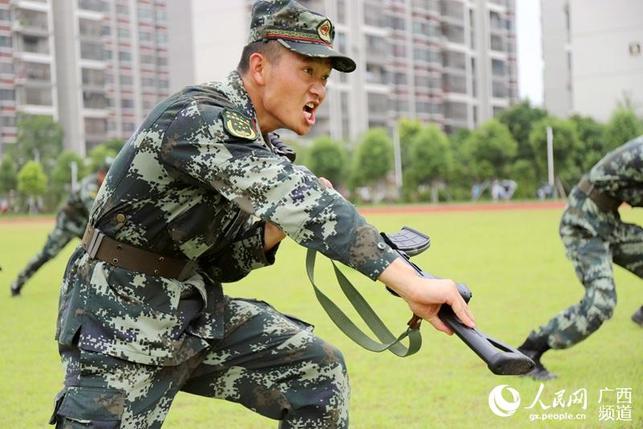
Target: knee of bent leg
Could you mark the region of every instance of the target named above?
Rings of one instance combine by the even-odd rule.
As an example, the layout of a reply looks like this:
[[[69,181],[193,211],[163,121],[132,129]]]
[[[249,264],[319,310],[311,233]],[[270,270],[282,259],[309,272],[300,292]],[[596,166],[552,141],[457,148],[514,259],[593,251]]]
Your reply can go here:
[[[616,291],[612,283],[608,278],[601,282],[602,278],[594,283],[598,283],[598,287],[595,288],[588,301],[587,315],[588,323],[592,325],[600,326],[603,322],[611,318],[613,315],[617,300]]]
[[[316,365],[314,371],[319,373],[314,375],[322,382],[327,382],[340,388],[340,390],[348,390],[348,375],[347,368],[344,357],[340,350],[334,346],[320,339],[316,339],[315,356],[313,360]]]

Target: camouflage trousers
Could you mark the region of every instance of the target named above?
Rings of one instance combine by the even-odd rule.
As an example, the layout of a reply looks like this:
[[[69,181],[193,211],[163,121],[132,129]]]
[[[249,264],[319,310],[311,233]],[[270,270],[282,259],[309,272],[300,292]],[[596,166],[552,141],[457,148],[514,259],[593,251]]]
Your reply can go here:
[[[84,230],[84,226],[72,221],[62,213],[57,216],[55,227],[49,234],[42,250],[30,260],[26,266],[18,275],[10,287],[15,290],[20,290],[27,281],[47,262],[57,256],[68,243],[73,239],[82,237]]]
[[[311,326],[280,313],[261,301],[229,299],[226,308],[225,337],[212,343],[211,347],[176,366],[152,366],[130,362],[106,355],[72,347],[60,350],[66,375],[65,386],[56,399],[56,407],[51,421],[58,429],[95,428],[160,428],[178,391],[236,402],[264,416],[281,421],[279,428],[348,428],[348,398],[349,388],[346,368],[341,353],[335,348],[313,335]],[[239,326],[231,324],[237,305],[260,307],[256,315]],[[226,427],[225,422],[218,422],[212,427]]]
[[[545,338],[552,349],[562,349],[570,347],[585,339],[598,329],[613,313],[617,299],[613,275],[612,261],[643,279],[643,228],[637,225],[622,222],[616,213],[604,214],[597,210],[593,204],[582,197],[572,194],[570,198],[570,205],[563,215],[560,227],[560,235],[577,276],[586,290],[580,302],[571,306],[554,317],[549,322],[530,334],[530,338],[535,341]]]

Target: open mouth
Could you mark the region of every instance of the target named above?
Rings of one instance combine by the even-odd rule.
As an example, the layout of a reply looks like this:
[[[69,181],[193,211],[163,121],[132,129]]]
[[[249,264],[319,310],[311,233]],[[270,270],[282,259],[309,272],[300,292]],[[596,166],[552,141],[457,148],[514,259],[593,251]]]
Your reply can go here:
[[[304,111],[304,116],[309,125],[313,125],[316,121],[316,105],[314,102],[310,102],[305,105],[303,109]]]

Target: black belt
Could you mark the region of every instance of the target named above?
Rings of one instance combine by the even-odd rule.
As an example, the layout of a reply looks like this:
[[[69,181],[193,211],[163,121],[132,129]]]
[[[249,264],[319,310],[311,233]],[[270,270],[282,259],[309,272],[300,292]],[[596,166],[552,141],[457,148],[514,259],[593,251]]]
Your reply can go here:
[[[585,194],[595,203],[597,207],[603,211],[608,212],[613,212],[617,210],[622,203],[622,201],[609,196],[605,193],[601,192],[594,188],[594,185],[589,181],[587,177],[583,177],[577,186],[577,188]]]
[[[97,259],[120,268],[150,275],[176,279],[182,281],[193,275],[195,271],[195,262],[187,259],[173,257],[162,255],[124,243],[114,240],[89,224],[82,239],[82,245],[91,258]]]

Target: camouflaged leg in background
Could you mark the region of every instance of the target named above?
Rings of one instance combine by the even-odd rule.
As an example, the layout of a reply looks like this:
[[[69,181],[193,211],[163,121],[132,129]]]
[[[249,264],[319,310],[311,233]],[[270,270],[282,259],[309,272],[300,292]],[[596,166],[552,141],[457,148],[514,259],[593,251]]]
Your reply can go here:
[[[71,231],[59,222],[57,222],[55,227],[49,234],[42,250],[30,260],[26,267],[19,273],[17,277],[11,285],[11,289],[15,291],[20,291],[25,283],[35,274],[40,267],[53,258],[74,238],[79,235],[74,231]]]
[[[66,374],[65,387],[58,396],[52,422],[59,429],[94,428],[160,428],[174,397],[179,390],[195,394],[237,402],[267,417],[281,420],[280,428],[348,428],[348,379],[342,355],[338,350],[313,335],[309,326],[279,313],[267,304],[258,301],[230,299],[226,308],[225,338],[209,349],[175,367],[160,367],[137,364],[97,353],[74,349],[60,350]],[[215,426],[226,427],[225,422],[220,422]]]
[[[597,227],[604,239],[588,232],[579,221],[566,213],[562,219],[560,233],[577,275],[586,290],[581,301],[560,313],[543,326],[530,334],[531,340],[546,337],[549,345],[555,349],[567,348],[585,339],[599,328],[603,322],[611,317],[616,303],[616,293],[613,275],[612,261],[643,279],[643,229],[637,225],[622,223],[613,224],[609,231]]]

